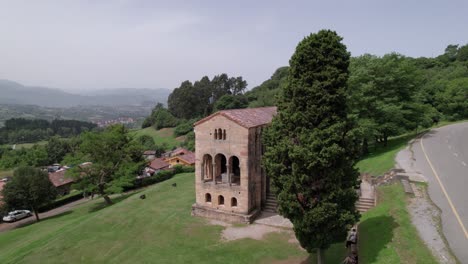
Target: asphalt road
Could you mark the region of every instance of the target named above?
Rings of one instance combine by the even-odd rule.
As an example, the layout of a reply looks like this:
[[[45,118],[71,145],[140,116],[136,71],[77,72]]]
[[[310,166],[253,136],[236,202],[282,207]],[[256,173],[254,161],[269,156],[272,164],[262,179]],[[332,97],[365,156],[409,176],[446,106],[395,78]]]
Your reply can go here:
[[[85,202],[89,200],[84,198],[77,201],[72,202],[43,213],[39,213],[39,218],[42,220],[64,213],[71,210],[75,206]],[[33,216],[22,219],[15,222],[9,223],[5,223],[7,222],[0,223],[0,233],[8,231],[17,228],[29,225],[35,223],[36,221],[35,215],[33,213]]]
[[[414,143],[413,147],[415,162],[415,167],[427,178],[429,185],[428,189],[430,198],[441,210],[442,229],[450,247],[455,255],[461,263],[468,264],[468,157],[468,122],[464,122],[435,129],[426,134],[419,140]]]

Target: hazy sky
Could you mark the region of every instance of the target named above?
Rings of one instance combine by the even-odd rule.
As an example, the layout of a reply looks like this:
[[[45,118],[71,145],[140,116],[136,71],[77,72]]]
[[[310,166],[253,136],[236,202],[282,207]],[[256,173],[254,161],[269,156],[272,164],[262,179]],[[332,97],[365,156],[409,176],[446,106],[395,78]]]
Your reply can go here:
[[[175,88],[184,80],[196,80],[205,75],[211,76],[224,72],[231,76],[243,76],[252,88],[270,77],[276,68],[286,65],[297,44],[304,36],[324,28],[334,29],[344,38],[344,42],[353,56],[369,53],[380,55],[393,51],[412,56],[435,56],[441,54],[448,44],[468,44],[468,1],[438,1],[426,0],[382,1],[374,0],[358,1],[253,1],[140,1],[134,0],[44,1],[0,0],[0,79],[9,79],[28,85],[40,85],[72,91],[107,88]]]

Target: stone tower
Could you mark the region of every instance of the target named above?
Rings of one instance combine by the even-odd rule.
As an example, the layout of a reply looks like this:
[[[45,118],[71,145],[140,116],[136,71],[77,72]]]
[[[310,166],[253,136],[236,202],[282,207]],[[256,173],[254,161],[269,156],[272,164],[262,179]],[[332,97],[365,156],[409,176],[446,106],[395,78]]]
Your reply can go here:
[[[195,174],[196,202],[192,207],[192,215],[205,217],[234,222],[250,223],[261,210],[269,191],[269,182],[262,168],[261,163],[263,148],[261,141],[261,133],[263,128],[270,123],[276,112],[276,107],[224,110],[213,114],[201,120],[194,124],[195,138]]]

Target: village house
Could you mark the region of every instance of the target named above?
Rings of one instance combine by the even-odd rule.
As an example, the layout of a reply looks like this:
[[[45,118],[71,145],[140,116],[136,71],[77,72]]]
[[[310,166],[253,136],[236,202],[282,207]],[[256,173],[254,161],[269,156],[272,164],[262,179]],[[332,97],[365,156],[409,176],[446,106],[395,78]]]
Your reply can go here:
[[[152,160],[156,158],[156,151],[154,150],[147,150],[143,152],[143,157],[147,160]]]
[[[192,152],[184,148],[179,147],[172,151],[167,153],[164,153],[163,156],[166,162],[168,162],[171,166],[172,167],[176,165],[193,166],[195,165],[195,154]]]
[[[260,212],[266,206],[268,197],[274,197],[270,193],[269,180],[261,165],[263,150],[261,139],[261,133],[265,126],[269,124],[276,113],[276,107],[224,110],[213,114],[199,121],[194,124],[195,138],[195,174],[196,202],[192,207],[192,215],[199,216],[233,222],[251,223]]]
[[[61,195],[65,195],[69,193],[70,193],[71,187],[71,186],[75,181],[71,178],[65,176],[66,169],[62,168],[54,172],[48,174],[49,179],[56,189],[58,194]]]
[[[149,177],[163,170],[167,170],[177,165],[190,166],[195,166],[195,154],[187,149],[178,147],[175,150],[163,153],[161,158],[155,158],[151,160],[148,165],[144,170],[143,175],[136,178]],[[145,151],[146,154],[150,152]]]

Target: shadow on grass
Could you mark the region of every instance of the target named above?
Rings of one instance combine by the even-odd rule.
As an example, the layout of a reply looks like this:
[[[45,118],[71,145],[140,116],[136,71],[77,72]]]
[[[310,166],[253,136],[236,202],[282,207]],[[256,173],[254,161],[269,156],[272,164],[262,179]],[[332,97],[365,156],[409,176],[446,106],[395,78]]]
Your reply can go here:
[[[89,213],[93,213],[101,210],[105,208],[110,207],[128,198],[133,195],[137,194],[145,190],[141,189],[139,190],[133,191],[120,195],[112,197],[111,198],[112,204],[107,204],[102,197],[98,197],[98,199],[102,199],[102,201],[89,208]]]
[[[358,247],[360,259],[363,263],[375,263],[379,254],[383,249],[387,248],[388,244],[392,241],[394,230],[398,225],[395,221],[393,217],[389,216],[380,216],[371,218],[365,220],[359,224],[359,234]]]
[[[40,217],[40,221],[38,222],[37,222],[35,217],[34,215],[29,218],[28,217],[28,221],[20,223],[16,226],[13,228],[21,228],[26,227],[33,224],[38,223],[49,220],[51,220],[57,218],[73,213],[73,210],[69,210],[58,214],[46,217]]]

